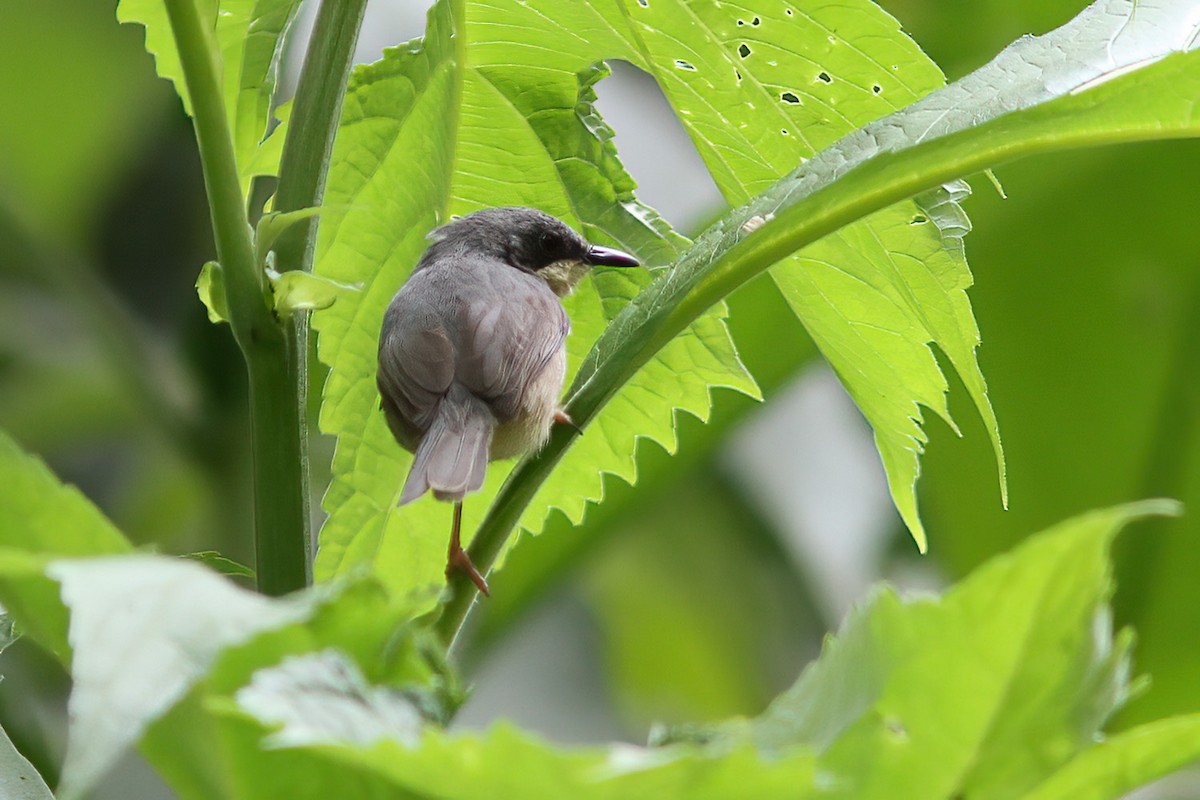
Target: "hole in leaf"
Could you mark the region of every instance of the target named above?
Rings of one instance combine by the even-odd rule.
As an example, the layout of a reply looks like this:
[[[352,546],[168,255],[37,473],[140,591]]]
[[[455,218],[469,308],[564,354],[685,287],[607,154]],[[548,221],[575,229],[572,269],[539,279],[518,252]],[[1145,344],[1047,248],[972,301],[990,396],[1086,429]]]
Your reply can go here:
[[[693,118],[684,108],[674,112],[654,78],[624,61],[609,61],[613,73],[596,84],[597,109],[613,132],[612,141],[625,168],[638,186],[637,198],[659,211],[677,229],[685,233],[692,233],[724,205],[724,201],[683,123]]]
[[[792,104],[799,104],[800,101],[796,94],[789,92],[785,92],[780,95],[781,100],[787,103]]]
[[[786,8],[784,13],[788,16],[792,16],[794,11],[790,8]]]
[[[743,77],[740,71],[735,69],[735,71],[736,79],[740,82],[743,78]]]
[[[877,95],[882,93],[882,87],[878,84],[874,84],[872,87],[872,92]]]
[[[911,225],[920,225],[928,223],[928,217],[919,214],[914,216],[910,222]]]
[[[751,50],[747,44],[743,43],[739,45],[738,50],[739,55],[744,59],[748,57],[751,53]]]
[[[832,77],[825,71],[822,71],[818,74],[817,79],[827,84],[831,84],[833,81]]]
[[[753,26],[759,26],[761,23],[761,19],[757,16],[756,16],[752,19],[751,24]]]
[[[736,22],[737,27],[738,26],[743,26],[745,25],[745,21],[739,18]]]
[[[690,63],[686,61],[680,59],[676,59],[674,63],[677,68],[683,70],[692,71],[696,71],[696,68]]]
[[[649,6],[649,0],[637,0],[638,4],[642,7],[644,8],[648,8]]]
[[[908,738],[908,732],[906,727],[899,718],[889,717],[884,722],[886,731],[895,739],[899,741],[906,741]]]
[[[785,136],[789,135],[789,131],[786,129],[781,129],[781,134]]]

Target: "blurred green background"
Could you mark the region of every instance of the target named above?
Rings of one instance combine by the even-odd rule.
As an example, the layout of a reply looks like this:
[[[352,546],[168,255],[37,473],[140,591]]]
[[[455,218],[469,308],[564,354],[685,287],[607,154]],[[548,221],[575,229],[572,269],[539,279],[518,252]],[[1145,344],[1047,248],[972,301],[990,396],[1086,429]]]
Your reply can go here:
[[[967,207],[976,227],[966,243],[977,286],[970,292],[984,341],[980,354],[1008,453],[1012,508],[1002,511],[985,434],[959,392],[951,398],[964,439],[934,420],[920,490],[931,553],[919,559],[887,502],[866,426],[834,384],[769,281],[758,280],[731,299],[733,336],[769,397],[765,406],[719,392],[713,425],[684,417],[680,455],[643,448],[637,488],[610,481],[605,500],[578,530],[556,516],[545,533],[514,550],[460,655],[478,688],[461,724],[483,724],[500,714],[561,740],[644,739],[649,724],[755,713],[794,677],[868,582],[882,576],[914,588],[942,585],[1031,532],[1086,509],[1148,496],[1168,495],[1200,508],[1200,459],[1191,440],[1200,398],[1200,291],[1194,214],[1200,200],[1200,144],[1180,142],[1072,153],[998,168],[1007,200],[980,177]],[[251,561],[243,368],[227,331],[210,326],[192,288],[200,264],[214,255],[191,126],[168,85],[156,79],[139,29],[116,26],[112,0],[0,1],[0,426],[82,489],[136,541],[173,553],[214,548],[239,561]],[[1118,725],[1200,708],[1200,557],[1194,513],[1173,522],[1144,523],[1123,536],[1116,618],[1138,629],[1138,670],[1152,674],[1152,687],[1127,708]],[[710,183],[648,80],[620,66],[598,89],[621,151],[648,201],[686,231],[717,210]],[[883,3],[952,79],[980,65],[1020,34],[1047,30],[1076,14],[1085,3],[1060,0],[889,0]],[[41,767],[52,770],[61,748],[62,673],[25,644],[0,655],[0,722]],[[421,8],[375,2],[368,13],[360,57],[419,33]],[[314,488],[319,494],[324,466],[315,463]]]

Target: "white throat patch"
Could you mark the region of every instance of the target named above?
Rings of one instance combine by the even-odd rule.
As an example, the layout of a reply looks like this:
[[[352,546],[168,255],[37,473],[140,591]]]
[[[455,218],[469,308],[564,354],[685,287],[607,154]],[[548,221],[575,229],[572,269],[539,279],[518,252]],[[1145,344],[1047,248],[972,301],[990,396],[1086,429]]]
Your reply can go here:
[[[579,259],[565,259],[550,263],[535,273],[544,280],[555,294],[560,297],[568,295],[585,275],[591,270],[591,265]]]

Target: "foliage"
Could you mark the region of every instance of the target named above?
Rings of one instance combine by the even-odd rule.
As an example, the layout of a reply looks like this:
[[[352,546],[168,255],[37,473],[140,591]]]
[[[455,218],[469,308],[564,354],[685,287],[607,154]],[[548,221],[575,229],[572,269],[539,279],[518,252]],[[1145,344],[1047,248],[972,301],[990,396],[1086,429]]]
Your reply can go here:
[[[607,4],[437,1],[424,35],[351,76],[323,200],[319,178],[311,207],[267,213],[251,228],[263,174],[290,178],[286,140],[312,120],[292,117],[271,133],[276,68],[297,2],[121,1],[119,18],[145,26],[146,45],[196,121],[220,261],[204,265],[197,287],[213,321],[229,320],[249,366],[257,488],[271,468],[262,455],[299,453],[294,473],[257,496],[260,589],[290,589],[272,561],[280,541],[304,541],[299,529],[262,546],[304,488],[303,423],[263,424],[304,395],[293,336],[313,310],[320,358],[330,368],[319,420],[337,439],[314,586],[274,599],[240,588],[218,572],[249,572],[214,552],[187,560],[137,553],[107,517],[9,439],[0,435],[0,496],[8,513],[0,538],[0,599],[23,631],[71,670],[70,724],[60,797],[80,797],[135,741],[182,798],[326,794],[345,796],[818,797],[1114,797],[1200,758],[1200,722],[1194,715],[1158,720],[1100,742],[1107,722],[1139,686],[1130,682],[1133,633],[1111,626],[1111,540],[1131,520],[1175,512],[1166,501],[1112,507],[1064,522],[977,569],[941,597],[905,598],[883,586],[862,603],[796,683],[759,716],[660,729],[652,745],[562,749],[502,724],[484,733],[446,732],[463,694],[446,652],[473,600],[459,581],[439,596],[444,505],[394,506],[409,457],[395,446],[377,409],[373,363],[380,316],[437,223],[483,206],[527,203],[557,214],[595,240],[618,243],[652,266],[646,273],[598,274],[571,298],[569,411],[586,434],[557,433],[545,451],[508,468],[496,467],[466,516],[481,567],[506,554],[513,528],[539,533],[556,507],[574,523],[605,493],[604,474],[635,480],[639,438],[676,450],[678,410],[706,420],[717,387],[759,394],[731,338],[727,295],[764,271],[871,424],[895,507],[922,551],[927,545],[914,490],[926,439],[922,406],[952,424],[939,351],[978,411],[1006,487],[999,431],[975,352],[980,337],[968,299],[962,177],[1018,156],[1106,143],[1194,136],[1200,128],[1191,100],[1200,89],[1195,4],[1176,0],[1143,15],[1130,0],[1101,0],[1055,33],[1018,40],[991,63],[943,89],[941,73],[886,14],[868,2],[766,4],[753,12],[723,3],[648,0]],[[625,59],[656,79],[732,209],[690,242],[637,198],[593,101],[605,59]],[[272,247],[287,225],[314,217],[321,206],[314,272],[276,268]],[[5,738],[0,754],[20,781],[31,768]],[[49,795],[34,779],[28,797]]]

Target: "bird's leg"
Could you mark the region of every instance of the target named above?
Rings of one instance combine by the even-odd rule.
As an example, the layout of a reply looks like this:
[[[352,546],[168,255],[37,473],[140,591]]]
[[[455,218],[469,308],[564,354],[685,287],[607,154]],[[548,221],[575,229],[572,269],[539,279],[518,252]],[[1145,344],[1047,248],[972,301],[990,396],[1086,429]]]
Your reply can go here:
[[[567,412],[564,407],[557,407],[554,413],[553,420],[555,423],[570,426],[577,434],[582,435],[582,428],[576,424]]]
[[[463,571],[476,586],[483,595],[490,597],[489,587],[485,579],[475,566],[466,552],[461,546],[460,538],[462,509],[462,501],[455,501],[454,507],[451,536],[449,545],[446,572],[448,580],[455,570]]]

